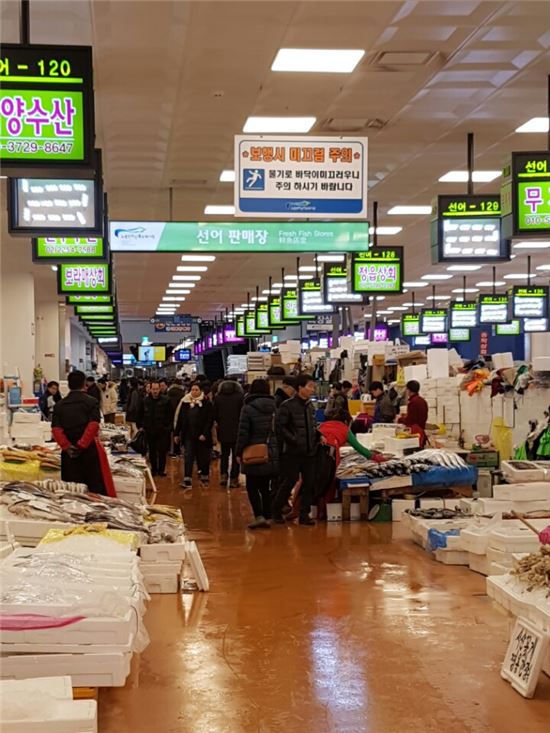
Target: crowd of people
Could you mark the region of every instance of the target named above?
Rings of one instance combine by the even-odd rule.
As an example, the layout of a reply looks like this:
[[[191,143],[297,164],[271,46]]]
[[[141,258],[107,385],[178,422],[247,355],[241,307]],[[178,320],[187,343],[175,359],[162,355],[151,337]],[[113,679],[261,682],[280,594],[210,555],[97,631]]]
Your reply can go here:
[[[310,375],[303,373],[296,376],[285,376],[272,396],[268,379],[256,379],[249,385],[241,385],[236,378],[228,377],[213,384],[203,375],[183,379],[123,380],[118,384],[103,378],[69,376],[70,395],[62,402],[58,384],[51,381],[39,403],[44,416],[52,421],[56,438],[66,454],[67,472],[76,478],[77,466],[92,459],[95,450],[84,436],[96,436],[101,414],[106,422],[114,422],[117,409],[124,410],[132,438],[141,430],[145,437],[152,475],[166,477],[167,457],[183,458],[181,488],[190,489],[195,465],[200,485],[209,486],[211,460],[219,458],[219,486],[231,489],[239,487],[239,475],[244,473],[248,496],[254,517],[250,529],[264,528],[296,518],[303,525],[310,526],[316,522],[310,517],[311,505],[327,482],[327,451],[337,451],[351,435],[368,431],[373,423],[400,422],[419,435],[423,446],[428,411],[427,404],[419,394],[420,384],[413,380],[406,384],[406,411],[399,410],[402,397],[387,389],[380,381],[373,381],[367,394],[359,395],[350,382],[334,383],[327,401],[323,424],[317,424],[312,398],[315,392],[315,381]],[[89,419],[71,431],[72,409],[70,403],[86,406]],[[359,396],[362,411],[352,420],[347,402]],[[69,433],[76,438],[76,442],[68,441]],[[102,486],[96,475],[94,485]]]

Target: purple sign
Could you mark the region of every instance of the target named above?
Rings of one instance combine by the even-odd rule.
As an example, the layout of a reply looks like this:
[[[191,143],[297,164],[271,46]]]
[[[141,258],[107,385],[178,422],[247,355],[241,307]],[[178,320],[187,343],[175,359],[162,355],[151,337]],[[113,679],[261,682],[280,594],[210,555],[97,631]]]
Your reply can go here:
[[[380,324],[375,326],[374,331],[374,339],[372,339],[371,334],[371,329],[368,330],[368,335],[369,341],[375,340],[375,342],[379,342],[388,340],[388,327],[384,324]]]
[[[236,326],[232,324],[228,324],[224,326],[223,333],[223,343],[228,343],[243,344],[245,341],[245,339],[237,337],[236,332]]]
[[[447,331],[442,333],[432,333],[430,338],[431,342],[432,345],[437,344],[447,344],[448,342],[448,335]]]

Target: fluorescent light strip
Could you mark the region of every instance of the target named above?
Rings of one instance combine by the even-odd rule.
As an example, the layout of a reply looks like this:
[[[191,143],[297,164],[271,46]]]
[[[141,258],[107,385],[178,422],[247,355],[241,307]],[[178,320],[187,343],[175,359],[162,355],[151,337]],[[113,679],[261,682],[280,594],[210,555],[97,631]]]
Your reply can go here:
[[[249,116],[243,128],[243,133],[308,133],[316,122],[316,117],[293,117]]]
[[[481,281],[476,283],[476,286],[481,288],[482,287],[493,287],[493,283],[495,287],[500,287],[506,285],[505,281],[501,280],[496,280],[495,282],[491,281]]]
[[[167,295],[189,295],[192,291],[188,289],[172,289],[168,288],[165,293]]]
[[[549,130],[549,117],[534,117],[529,120],[515,129],[515,133],[547,133]]]
[[[478,182],[480,183],[493,181],[501,175],[501,170],[475,170],[472,177],[473,182]],[[468,182],[468,171],[463,171],[453,170],[448,172],[439,178],[439,182]]]
[[[326,255],[318,255],[318,262],[330,262],[328,263],[335,262],[333,263],[341,262],[345,260],[345,255],[340,255],[336,254],[332,255],[328,254]]]
[[[190,255],[182,255],[181,260],[183,262],[212,262],[216,260],[216,255],[196,255],[192,254]]]
[[[403,286],[409,288],[414,288],[419,287],[419,288],[428,286],[428,282],[418,281],[406,281],[408,282],[403,282]]]
[[[452,290],[452,293],[456,293],[460,294],[465,293],[474,293],[479,292],[479,288],[468,287],[466,288],[457,288]]]
[[[371,233],[384,236],[386,235],[389,236],[395,235],[402,231],[404,227],[396,226],[381,226],[371,229]]]
[[[365,49],[315,49],[283,48],[278,51],[271,67],[271,71],[280,72],[326,73],[351,73],[365,54]]]
[[[388,215],[428,215],[432,213],[432,207],[425,205],[397,205],[388,210]]]
[[[447,271],[458,272],[473,272],[482,269],[482,265],[453,265],[446,267]]]
[[[234,216],[235,212],[235,207],[232,205],[207,205],[204,210],[204,215],[221,216]]]
[[[187,272],[194,273],[203,272],[207,272],[208,268],[207,266],[201,266],[183,265],[176,268],[178,272]]]
[[[527,273],[510,273],[503,276],[504,280],[519,280],[538,277],[535,273],[532,273],[528,275]]]
[[[421,279],[428,281],[442,281],[451,279],[454,276],[452,275],[435,273],[433,274],[429,274],[423,275],[422,274]]]
[[[219,179],[220,182],[234,183],[235,181],[235,171],[226,169],[221,172]]]
[[[172,278],[173,281],[199,281],[203,278],[199,275],[173,275]]]
[[[545,249],[550,248],[550,241],[522,241],[513,245],[513,249]]]

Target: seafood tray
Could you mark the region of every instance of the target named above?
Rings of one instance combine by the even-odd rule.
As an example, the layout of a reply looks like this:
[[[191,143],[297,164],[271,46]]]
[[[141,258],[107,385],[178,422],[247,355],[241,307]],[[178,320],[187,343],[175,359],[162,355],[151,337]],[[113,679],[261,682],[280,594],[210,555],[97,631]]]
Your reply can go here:
[[[545,471],[533,462],[525,460],[511,460],[509,461],[501,461],[501,470],[504,477],[509,483],[539,481],[543,481],[545,477]]]
[[[130,671],[131,654],[112,653],[108,654],[33,654],[1,655],[0,660],[0,674],[1,678],[16,679],[64,675],[71,676],[73,686],[108,687],[120,687],[124,685]]]
[[[550,602],[545,596],[545,591],[527,591],[527,585],[510,574],[498,576],[488,576],[487,581],[487,594],[502,606],[515,616],[521,616],[531,621],[539,628],[548,633],[550,632]]]
[[[493,498],[497,500],[504,500],[516,502],[546,501],[550,500],[550,481],[533,481],[529,482],[504,484],[495,484],[493,487]]]
[[[142,561],[147,562],[171,562],[178,561],[182,562],[185,558],[185,546],[183,541],[175,543],[161,543],[149,545],[141,545],[139,552]]]

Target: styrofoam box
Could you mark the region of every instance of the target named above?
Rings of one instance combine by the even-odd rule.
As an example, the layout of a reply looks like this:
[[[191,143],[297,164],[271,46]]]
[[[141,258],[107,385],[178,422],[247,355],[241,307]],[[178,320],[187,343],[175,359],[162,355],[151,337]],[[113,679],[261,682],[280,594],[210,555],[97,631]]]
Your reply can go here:
[[[467,566],[469,563],[469,552],[455,550],[439,548],[435,552],[436,560],[444,564],[453,565],[462,565]]]
[[[540,543],[537,535],[526,527],[516,527],[502,526],[493,530],[489,535],[487,546],[497,550],[501,550],[506,553],[531,552],[537,552],[540,546]]]
[[[13,413],[12,421],[12,425],[19,424],[40,424],[42,421],[42,416],[40,412],[17,411]]]
[[[157,575],[144,576],[144,582],[147,592],[153,594],[173,594],[178,592],[179,586],[179,579],[178,574],[157,574]]]
[[[180,574],[183,564],[181,560],[177,560],[172,562],[140,562],[140,569],[144,578],[151,575],[163,575]]]
[[[46,720],[31,719],[17,720],[3,719],[2,724],[2,733],[79,733],[83,731],[97,731],[97,702],[93,700],[56,700],[54,708],[54,715]]]
[[[392,521],[397,522],[402,521],[402,516],[406,509],[414,509],[415,501],[407,499],[392,499]]]
[[[481,555],[469,552],[469,568],[473,571],[477,572],[486,576],[490,574],[490,564],[485,555]]]
[[[546,481],[536,481],[532,482],[507,484],[495,484],[493,487],[493,498],[498,499],[512,501],[538,501],[550,499],[550,482]]]
[[[7,654],[55,654],[59,653],[70,654],[91,654],[132,653],[134,642],[134,636],[132,633],[125,644],[105,644],[100,642],[93,644],[74,644],[68,643],[46,644],[34,642],[30,643],[6,643],[3,636],[0,645],[0,651],[2,655]]]
[[[342,503],[327,503],[326,507],[327,517],[327,521],[330,522],[338,521],[342,521]]]
[[[2,678],[11,678],[20,679],[34,677],[43,677],[55,675],[70,675],[74,686],[107,687],[119,687],[124,685],[130,671],[131,654],[112,653],[114,654],[57,654],[35,655],[19,655],[3,656],[0,674]]]
[[[86,618],[62,628],[39,629],[15,631],[6,630],[2,631],[2,642],[7,643],[75,644],[91,644],[126,645],[136,629],[137,618],[131,609],[123,618],[99,617]]]
[[[0,698],[14,692],[22,694],[33,694],[37,692],[47,694],[49,697],[60,700],[72,700],[73,695],[71,678],[68,676],[57,676],[55,677],[44,677],[40,679],[4,680],[0,680]]]
[[[147,562],[162,562],[183,561],[185,558],[185,545],[181,542],[176,543],[164,543],[145,545],[140,545],[139,553],[142,561]]]

